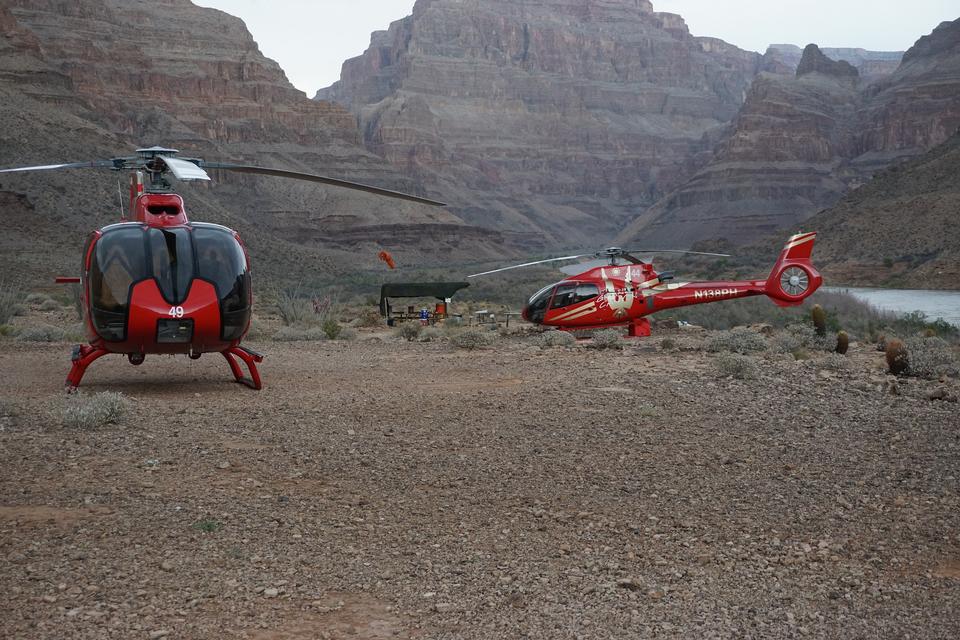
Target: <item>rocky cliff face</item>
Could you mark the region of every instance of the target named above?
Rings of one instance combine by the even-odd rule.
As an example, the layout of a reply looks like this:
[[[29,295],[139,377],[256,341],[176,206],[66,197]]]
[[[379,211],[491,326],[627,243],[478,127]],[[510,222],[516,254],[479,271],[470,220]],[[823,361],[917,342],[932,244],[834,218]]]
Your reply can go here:
[[[778,228],[795,227],[819,210],[831,206],[848,191],[867,182],[875,172],[946,140],[959,127],[960,92],[960,21],[942,25],[930,37],[921,39],[904,57],[901,67],[887,79],[866,84],[849,64],[829,60],[815,47],[807,47],[796,76],[764,72],[758,75],[730,134],[719,144],[713,160],[686,183],[638,217],[616,240],[626,244],[637,240],[682,246],[713,237],[725,238],[742,245]]]
[[[860,48],[837,48],[821,47],[820,50],[824,56],[835,61],[844,61],[856,68],[860,77],[866,81],[871,81],[893,74],[899,66],[904,52],[886,52],[870,51]],[[795,74],[805,51],[801,47],[790,44],[773,44],[768,47],[762,62],[762,70],[777,73]]]
[[[957,230],[958,214],[960,210],[960,132],[923,156],[880,172],[872,181],[847,195],[833,206],[811,218],[806,226],[820,231],[815,255],[818,267],[830,281],[852,285],[960,289],[960,234]]]
[[[278,65],[261,54],[241,21],[219,11],[199,8],[187,0],[161,0],[145,3],[116,0],[11,0],[0,8],[0,93],[6,98],[0,108],[0,166],[38,164],[126,154],[136,147],[160,143],[213,159],[231,159],[325,174],[412,192],[422,192],[417,183],[362,147],[355,119],[345,108],[329,102],[311,100],[290,85]],[[448,245],[450,226],[463,226],[462,220],[448,211],[283,180],[222,176],[210,187],[183,186],[194,218],[227,223],[246,234],[261,272],[288,276],[302,264],[305,279],[375,262],[377,245],[390,247],[402,259],[421,259]],[[79,208],[117,209],[116,184],[112,175],[71,173],[2,177],[2,188],[17,202],[26,202],[41,227],[49,226],[43,216],[58,211],[76,246],[94,222],[77,215]],[[473,228],[467,254],[503,256],[509,237]],[[34,233],[32,238],[19,238],[25,246],[38,246],[49,255],[69,255],[65,267],[74,267],[75,255],[49,249],[46,235]],[[392,243],[398,236],[407,240],[401,248]],[[51,235],[64,236],[60,226]]]
[[[705,160],[722,128],[736,115],[760,58],[715,39],[692,37],[680,16],[656,12],[647,0],[419,0],[411,16],[374,35],[367,53],[344,64],[341,80],[316,97],[345,104],[358,116],[367,148],[449,196],[469,222],[540,235],[549,244],[587,244],[609,240],[629,217],[681,183]]]

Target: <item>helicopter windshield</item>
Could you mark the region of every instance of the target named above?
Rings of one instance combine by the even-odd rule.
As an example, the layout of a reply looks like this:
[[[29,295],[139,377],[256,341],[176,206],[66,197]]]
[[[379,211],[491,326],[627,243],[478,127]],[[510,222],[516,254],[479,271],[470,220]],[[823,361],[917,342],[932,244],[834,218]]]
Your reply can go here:
[[[223,228],[212,226],[208,227],[196,225],[193,235],[197,252],[198,276],[214,284],[220,301],[223,326],[223,338],[230,340],[239,338],[249,322],[251,310],[251,280],[244,252],[239,243],[231,232]]]
[[[159,229],[154,227],[148,231],[148,241],[150,250],[152,273],[166,301],[172,304],[179,304],[185,299],[193,276],[193,251],[189,229],[185,228]]]
[[[92,321],[99,335],[109,341],[121,341],[125,339],[130,293],[136,283],[153,277],[165,300],[172,305],[182,304],[188,296],[193,278],[200,278],[214,284],[220,305],[223,340],[239,339],[249,323],[252,301],[250,276],[244,251],[232,232],[221,226],[200,224],[191,227],[149,228],[142,226],[123,226],[105,231],[98,240],[91,260],[89,282]]]

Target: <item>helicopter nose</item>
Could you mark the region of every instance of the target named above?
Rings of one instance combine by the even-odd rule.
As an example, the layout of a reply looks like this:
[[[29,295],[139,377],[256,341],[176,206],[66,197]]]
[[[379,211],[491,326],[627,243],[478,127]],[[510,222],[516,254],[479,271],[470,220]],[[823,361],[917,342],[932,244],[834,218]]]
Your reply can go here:
[[[521,316],[525,321],[529,322],[533,322],[531,319],[529,305],[525,305],[522,310],[521,315]]]

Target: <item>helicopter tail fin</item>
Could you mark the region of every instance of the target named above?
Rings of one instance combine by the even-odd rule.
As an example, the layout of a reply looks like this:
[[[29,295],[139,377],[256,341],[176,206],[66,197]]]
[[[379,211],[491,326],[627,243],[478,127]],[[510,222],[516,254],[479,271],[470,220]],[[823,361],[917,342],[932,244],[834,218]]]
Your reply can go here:
[[[817,290],[822,283],[822,278],[812,264],[811,258],[817,232],[795,234],[788,239],[766,282],[765,293],[779,306],[796,306]]]

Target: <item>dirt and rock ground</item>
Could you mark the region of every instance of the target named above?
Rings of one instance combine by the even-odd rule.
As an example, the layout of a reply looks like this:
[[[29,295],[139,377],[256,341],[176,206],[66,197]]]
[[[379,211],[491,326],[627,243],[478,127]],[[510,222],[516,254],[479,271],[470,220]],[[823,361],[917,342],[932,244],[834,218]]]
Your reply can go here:
[[[661,337],[632,343],[620,352],[585,347],[540,349],[529,337],[502,338],[489,348],[466,352],[447,343],[406,343],[388,334],[363,333],[353,342],[263,343],[265,388],[257,393],[232,383],[224,360],[151,357],[138,369],[116,356],[96,362],[84,381],[84,392],[121,391],[134,407],[119,424],[86,430],[63,426],[63,383],[70,345],[27,343],[0,337],[0,638],[243,638],[267,640],[422,638],[956,638],[960,628],[960,420],[957,403],[927,399],[940,386],[956,396],[958,383],[892,379],[872,345],[854,345],[843,368],[830,358],[755,357],[761,376],[753,381],[720,376],[699,335],[673,335],[678,348],[662,349]]]

